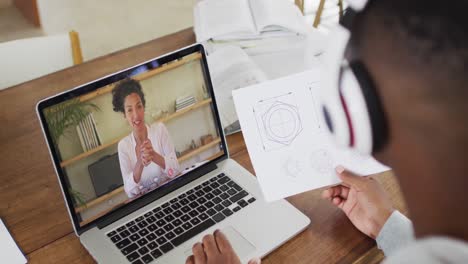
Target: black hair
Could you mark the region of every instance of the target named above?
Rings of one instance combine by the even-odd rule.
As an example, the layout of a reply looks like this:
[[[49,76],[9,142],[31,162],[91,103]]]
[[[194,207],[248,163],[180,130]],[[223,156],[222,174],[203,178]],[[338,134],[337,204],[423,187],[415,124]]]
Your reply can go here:
[[[113,110],[116,112],[120,112],[125,113],[124,105],[124,101],[127,96],[133,93],[136,93],[140,98],[142,102],[143,106],[145,106],[145,99],[144,94],[142,90],[142,88],[139,82],[135,80],[131,79],[126,79],[118,83],[112,91],[112,98]]]

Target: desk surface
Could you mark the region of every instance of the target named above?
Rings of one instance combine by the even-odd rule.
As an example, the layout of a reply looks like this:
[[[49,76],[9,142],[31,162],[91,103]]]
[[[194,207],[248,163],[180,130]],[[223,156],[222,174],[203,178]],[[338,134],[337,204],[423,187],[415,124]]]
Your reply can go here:
[[[66,69],[0,92],[0,119],[2,126],[0,130],[0,183],[0,216],[31,263],[92,263],[93,259],[81,245],[74,233],[40,127],[35,111],[35,105],[41,99],[127,67],[193,43],[195,39],[191,28],[182,31]],[[286,199],[310,218],[312,223],[306,230],[266,257],[262,263],[333,263],[368,262],[382,257],[375,248],[375,242],[355,229],[343,213],[328,202],[320,199],[320,189],[297,195]],[[231,157],[253,173],[253,169],[241,133],[228,136]],[[376,176],[390,194],[397,209],[406,212],[398,185],[390,171]]]

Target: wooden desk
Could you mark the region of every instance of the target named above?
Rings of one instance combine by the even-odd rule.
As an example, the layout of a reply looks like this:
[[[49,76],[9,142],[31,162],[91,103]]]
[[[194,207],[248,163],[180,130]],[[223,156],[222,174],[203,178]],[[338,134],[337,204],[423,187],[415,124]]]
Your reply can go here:
[[[80,243],[73,231],[60,189],[39,124],[35,111],[35,105],[41,99],[135,64],[193,43],[194,37],[192,28],[164,37],[46,76],[0,92],[0,159],[0,216],[31,263],[92,263],[93,260]],[[320,200],[320,190],[294,196],[288,200],[313,220],[309,228],[265,258],[263,263],[348,263],[358,261],[365,262],[376,257],[375,242],[356,230],[341,211],[326,201]],[[241,134],[236,134],[227,138],[231,154],[234,159],[253,173],[253,169]],[[389,192],[399,210],[404,209],[398,186],[391,173],[385,173],[377,177]]]

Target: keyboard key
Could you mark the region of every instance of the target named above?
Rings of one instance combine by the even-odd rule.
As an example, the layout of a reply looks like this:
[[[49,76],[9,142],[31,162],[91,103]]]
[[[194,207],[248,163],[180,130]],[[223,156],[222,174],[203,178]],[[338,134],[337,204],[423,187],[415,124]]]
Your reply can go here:
[[[126,224],[127,227],[131,227],[131,226],[135,225],[135,221],[131,221]]]
[[[218,203],[222,202],[222,199],[220,197],[216,197],[212,200],[214,204],[218,204]]]
[[[186,196],[185,192],[184,194],[179,195],[179,197],[177,198],[182,199],[186,197]]]
[[[231,196],[232,196],[236,194],[237,192],[237,191],[233,189],[230,189],[226,192]]]
[[[171,204],[167,203],[164,203],[162,206],[162,208],[165,208],[169,206]]]
[[[144,216],[141,216],[135,219],[136,222],[140,222],[140,221],[144,220]]]
[[[140,254],[139,256],[138,252],[134,251],[136,252],[130,253],[132,254],[127,255],[127,259],[130,261],[133,261],[139,258]]]
[[[226,200],[222,202],[222,205],[226,206],[224,207],[228,207],[233,203],[228,200]]]
[[[233,208],[233,211],[236,212],[240,210],[242,208],[239,206],[237,206]]]
[[[203,197],[199,197],[201,198],[197,199],[197,201],[199,204],[203,204],[208,201]]]
[[[135,260],[137,261],[132,262],[132,264],[143,264],[143,262],[139,259]]]
[[[205,212],[210,216],[212,216],[218,212],[214,209],[212,208],[211,208]]]
[[[187,230],[193,227],[192,226],[190,223],[185,223],[181,226],[186,230]]]
[[[161,219],[157,221],[156,224],[161,227],[162,225],[163,227],[166,223],[167,222],[162,219]]]
[[[196,191],[201,189],[202,187],[203,186],[199,185],[194,188],[195,190]]]
[[[257,200],[256,199],[256,198],[253,197],[249,199],[248,202],[248,203],[252,203]]]
[[[208,215],[204,213],[202,213],[198,216],[199,218],[199,219],[203,221],[207,219],[208,219]]]
[[[193,210],[189,212],[189,214],[191,217],[195,217],[199,214],[198,211],[194,210]]]
[[[143,246],[147,244],[148,242],[145,238],[141,238],[141,239],[137,241],[137,242],[139,246]]]
[[[164,217],[164,213],[161,211],[157,212],[153,215],[158,219],[160,219]]]
[[[232,203],[234,203],[243,198],[249,195],[248,194],[246,191],[242,191],[233,196],[229,199]]]
[[[156,213],[161,210],[161,207],[158,207],[154,209],[151,211],[154,213]]]
[[[146,255],[145,255],[140,259],[145,263],[150,263],[152,260],[153,262],[153,258],[148,254]]]
[[[187,190],[187,195],[189,195],[193,193],[195,191],[192,189],[188,191]]]
[[[185,206],[181,208],[181,211],[184,213],[186,213],[190,211],[191,210],[190,207],[186,206]]]
[[[177,219],[173,221],[172,224],[176,227],[180,226],[182,223],[183,222],[179,219]]]
[[[215,182],[213,182],[213,184],[212,182],[210,186],[214,189],[218,188],[220,185],[219,183]]]
[[[156,248],[157,248],[157,243],[153,241],[151,242],[146,246],[151,250],[152,250]]]
[[[171,200],[170,201],[171,205],[172,204],[178,201],[179,200],[176,196],[176,198],[174,198]]]
[[[169,240],[173,239],[175,236],[175,234],[171,231],[172,232],[169,232],[164,236]]]
[[[146,213],[143,215],[147,218],[149,217],[154,213],[150,211]]]
[[[152,232],[156,230],[157,228],[158,227],[154,224],[152,224],[148,226],[148,230]]]
[[[149,231],[147,229],[143,229],[139,231],[138,234],[143,237],[147,235],[148,233],[149,235]]]
[[[117,248],[121,249],[122,248],[123,248],[131,243],[131,241],[127,238],[125,239],[124,239],[120,241],[117,243],[116,244]]]
[[[178,235],[182,234],[184,230],[180,227],[176,227],[178,228],[174,229],[174,233],[177,235]]]
[[[180,245],[191,238],[207,229],[215,224],[215,222],[211,219],[209,219],[192,228],[186,232],[179,236],[175,238],[171,241],[175,246],[179,246]]]
[[[142,221],[137,224],[140,228],[143,228],[147,226],[149,224],[145,221]]]
[[[197,197],[201,197],[206,194],[205,193],[205,192],[201,190],[199,190],[195,192],[195,194]]]
[[[137,234],[132,234],[130,237],[130,238],[132,241],[136,241],[136,240],[140,239],[140,236]]]
[[[190,223],[193,225],[197,225],[201,222],[198,218],[194,218],[190,220]]]
[[[215,197],[211,192],[206,194],[205,194],[204,198],[205,196],[205,199],[210,200],[214,198]]]
[[[227,177],[223,177],[219,179],[218,182],[220,184],[224,184],[230,181],[231,180]]]
[[[225,216],[221,213],[219,213],[215,215],[214,214],[213,218],[216,222],[220,222],[225,219]]]
[[[148,241],[152,241],[156,239],[157,238],[155,234],[153,233],[151,233],[147,235],[146,238]]]
[[[208,209],[204,206],[202,205],[200,206],[196,209],[196,210],[201,213],[207,210]]]
[[[215,195],[219,195],[223,192],[219,189],[216,189],[211,192]]]
[[[111,237],[117,234],[117,232],[116,231],[112,231],[108,233],[107,236],[110,237]]]
[[[185,222],[189,220],[190,218],[190,216],[188,215],[183,215],[181,218],[181,220]]]
[[[130,234],[131,233],[127,230],[125,230],[119,233],[119,235],[123,238],[128,237]]]
[[[226,191],[230,188],[226,185],[221,185],[219,189],[224,192],[225,191]]]
[[[243,190],[242,187],[238,186],[240,185],[235,184],[235,185],[231,187],[233,188],[237,191],[242,191]]]
[[[170,224],[165,225],[164,228],[166,231],[169,231],[175,228],[174,227],[173,225],[169,223]]]
[[[152,254],[153,258],[157,259],[158,258],[161,256],[162,256],[162,252],[158,249],[157,249],[153,251],[151,251],[151,256]]]
[[[224,208],[224,206],[220,204],[217,205],[213,208],[216,209],[218,212],[223,210]]]
[[[131,226],[128,230],[132,233],[134,233],[138,231],[139,229],[140,228],[136,225]]]
[[[208,181],[206,181],[202,183],[202,186],[206,186],[211,182]]]
[[[155,241],[160,245],[161,245],[165,243],[166,242],[167,242],[166,238],[164,237],[160,237]]]
[[[160,247],[160,250],[164,252],[165,253],[166,253],[173,249],[173,246],[169,243],[167,243],[163,245]]]
[[[195,208],[199,206],[200,205],[196,202],[194,201],[189,204],[189,205],[191,208]]]
[[[189,202],[192,201],[196,200],[197,198],[198,197],[193,194],[192,194],[188,196],[188,200]]]
[[[177,218],[181,216],[182,216],[183,213],[182,212],[178,210],[179,211],[176,211],[173,213],[174,217],[178,217]]]
[[[175,219],[174,216],[170,215],[168,215],[163,219],[167,222],[170,222],[174,220]]]
[[[207,186],[202,189],[205,193],[208,193],[212,191],[213,189],[211,187]]]
[[[173,209],[169,207],[168,207],[164,209],[163,208],[163,212],[166,214],[169,214],[173,212]]]
[[[226,184],[230,187],[234,187],[232,186],[236,185],[236,183],[232,181],[230,181]]]
[[[223,210],[222,213],[227,217],[233,214],[233,212],[229,209],[227,208]]]
[[[220,173],[217,177],[218,179],[223,177],[224,176],[226,175],[224,173]]]
[[[173,204],[172,203],[171,208],[174,210],[176,210],[182,207],[181,206],[178,202]]]
[[[209,208],[214,207],[214,203],[210,201],[209,201],[204,204],[207,208]]]
[[[118,228],[117,231],[118,232],[120,232],[126,229],[126,227],[124,226],[122,226]]]
[[[226,193],[222,193],[219,197],[223,200],[227,200],[229,197],[230,196]]]
[[[138,247],[136,243],[133,243],[121,250],[121,252],[125,255],[127,255],[131,253],[137,249]]]
[[[121,237],[118,235],[114,235],[116,236],[111,237],[111,241],[115,243],[121,240]]]
[[[245,200],[242,200],[238,201],[238,204],[242,207],[244,207],[248,205],[248,204]]]
[[[150,224],[155,222],[156,220],[157,219],[153,216],[151,216],[147,218],[146,221]]]
[[[165,234],[163,233],[167,232],[162,228],[158,229],[155,233],[157,236],[161,236]]]
[[[144,247],[139,248],[138,251],[139,254],[143,255],[149,252],[148,248],[143,246]]]
[[[211,182],[216,181],[216,177],[214,177],[209,180]]]
[[[179,204],[180,203],[182,205],[187,205],[189,203],[189,199],[188,201],[185,197],[184,199],[180,200]]]

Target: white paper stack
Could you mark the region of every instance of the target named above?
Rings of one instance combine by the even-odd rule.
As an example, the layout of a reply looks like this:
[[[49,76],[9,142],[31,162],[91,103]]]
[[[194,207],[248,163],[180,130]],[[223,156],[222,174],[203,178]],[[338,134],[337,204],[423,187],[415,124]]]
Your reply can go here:
[[[196,100],[194,96],[192,95],[190,96],[177,98],[175,103],[175,107],[176,111],[177,112],[181,110],[191,106],[195,104],[196,102]]]
[[[80,141],[82,147],[85,152],[93,149],[96,148],[101,145],[101,141],[96,126],[96,122],[91,112],[84,120],[82,120],[76,128]]]

